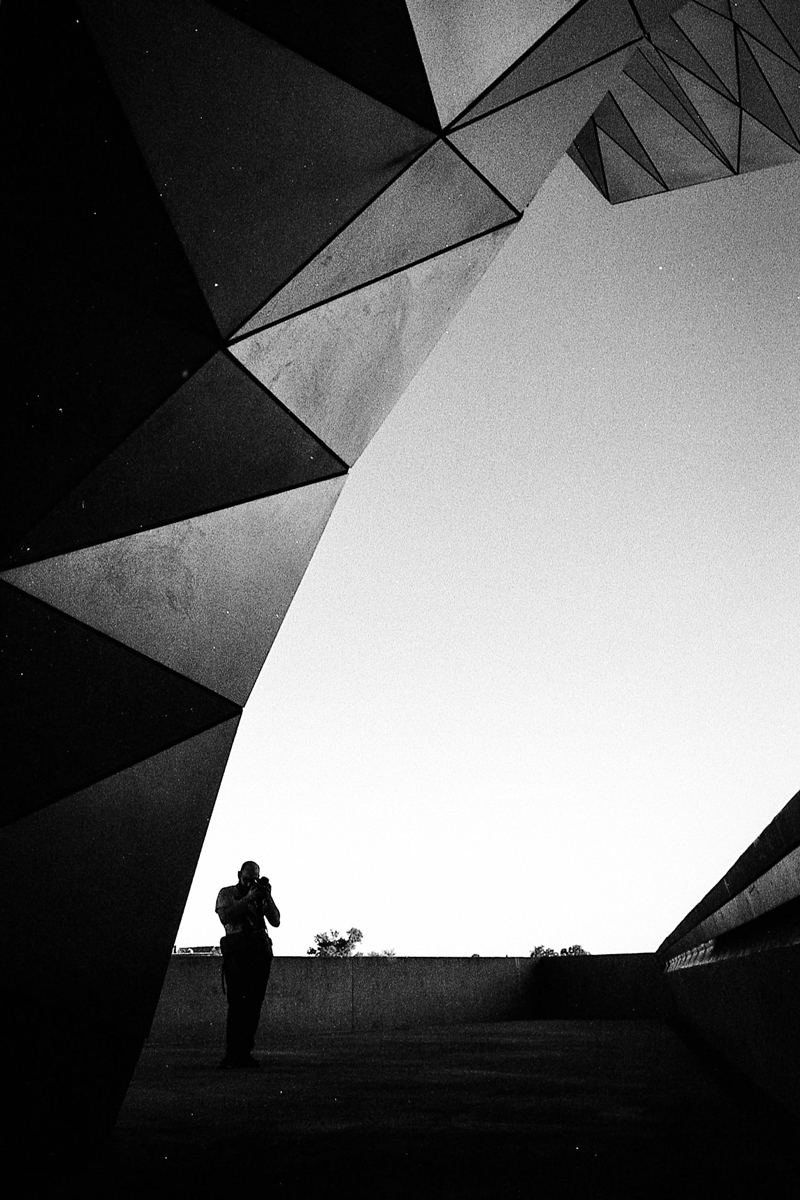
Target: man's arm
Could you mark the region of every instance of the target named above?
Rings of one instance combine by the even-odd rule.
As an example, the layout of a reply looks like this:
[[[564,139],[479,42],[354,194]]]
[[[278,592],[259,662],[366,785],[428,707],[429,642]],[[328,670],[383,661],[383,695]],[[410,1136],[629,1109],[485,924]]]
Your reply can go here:
[[[264,914],[268,923],[274,927],[280,926],[280,913],[273,899],[270,886],[269,894],[264,897]]]
[[[218,900],[216,911],[223,925],[238,922],[248,913],[250,901],[255,897],[255,889],[251,889],[241,900],[234,897],[227,897],[221,905]]]

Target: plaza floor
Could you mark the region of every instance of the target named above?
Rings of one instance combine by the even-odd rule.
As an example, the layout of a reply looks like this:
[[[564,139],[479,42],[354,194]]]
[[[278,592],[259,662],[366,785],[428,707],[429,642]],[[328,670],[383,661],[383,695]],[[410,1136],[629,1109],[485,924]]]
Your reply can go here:
[[[146,1046],[120,1115],[110,1159],[86,1171],[81,1193],[130,1197],[222,1197],[231,1192],[252,1196],[469,1200],[486,1197],[647,1198],[677,1194],[721,1198],[798,1195],[797,1142],[792,1123],[780,1119],[754,1095],[741,1091],[691,1051],[670,1028],[658,1021],[534,1021],[369,1033],[283,1038],[272,1045],[260,1071],[219,1071],[215,1050]]]

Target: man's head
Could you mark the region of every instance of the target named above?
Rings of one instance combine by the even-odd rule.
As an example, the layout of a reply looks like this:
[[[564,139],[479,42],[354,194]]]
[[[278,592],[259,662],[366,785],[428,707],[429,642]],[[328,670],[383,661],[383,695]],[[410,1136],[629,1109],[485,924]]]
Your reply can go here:
[[[239,883],[248,891],[260,877],[260,868],[258,864],[252,861],[247,861],[243,863],[238,875]]]

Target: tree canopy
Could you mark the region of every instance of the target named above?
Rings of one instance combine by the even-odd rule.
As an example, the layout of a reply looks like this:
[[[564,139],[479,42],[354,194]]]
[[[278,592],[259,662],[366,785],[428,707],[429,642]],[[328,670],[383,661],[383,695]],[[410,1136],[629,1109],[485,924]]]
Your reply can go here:
[[[540,945],[536,946],[530,954],[531,958],[538,958],[562,956],[574,956],[589,955],[590,953],[578,944],[574,944],[567,948],[563,948],[557,953],[554,949]]]
[[[363,933],[358,929],[352,926],[345,936],[340,935],[338,930],[331,930],[314,936],[315,945],[308,948],[307,954],[319,957],[363,957],[363,953],[354,949],[363,940]],[[397,957],[393,949],[379,951],[369,951],[366,957],[386,957],[392,958]]]
[[[341,936],[338,930],[331,930],[327,932],[319,933],[314,936],[315,945],[308,948],[307,954],[319,957],[334,957],[343,958],[352,956],[356,945],[362,941],[363,935],[359,929],[351,927],[345,936]]]

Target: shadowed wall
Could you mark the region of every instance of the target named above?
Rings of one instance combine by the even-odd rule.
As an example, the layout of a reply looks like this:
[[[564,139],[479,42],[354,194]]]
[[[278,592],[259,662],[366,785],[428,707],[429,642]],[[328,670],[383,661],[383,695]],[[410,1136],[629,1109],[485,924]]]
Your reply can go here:
[[[676,1018],[688,1032],[722,1056],[780,1102],[800,1116],[800,1023],[797,1018],[797,997],[800,984],[800,793],[796,794],[711,891],[660,946],[656,956],[665,969],[664,979],[674,1004]]]
[[[258,1037],[260,1049],[268,1049],[272,1033],[339,1032],[418,1027],[552,1017],[625,1019],[664,1017],[668,1005],[660,970],[653,954],[588,956],[539,960],[528,958],[396,958],[370,957],[342,959],[275,957]],[[173,954],[149,1038],[154,1043],[223,1047],[226,1009],[220,983],[220,958]]]

